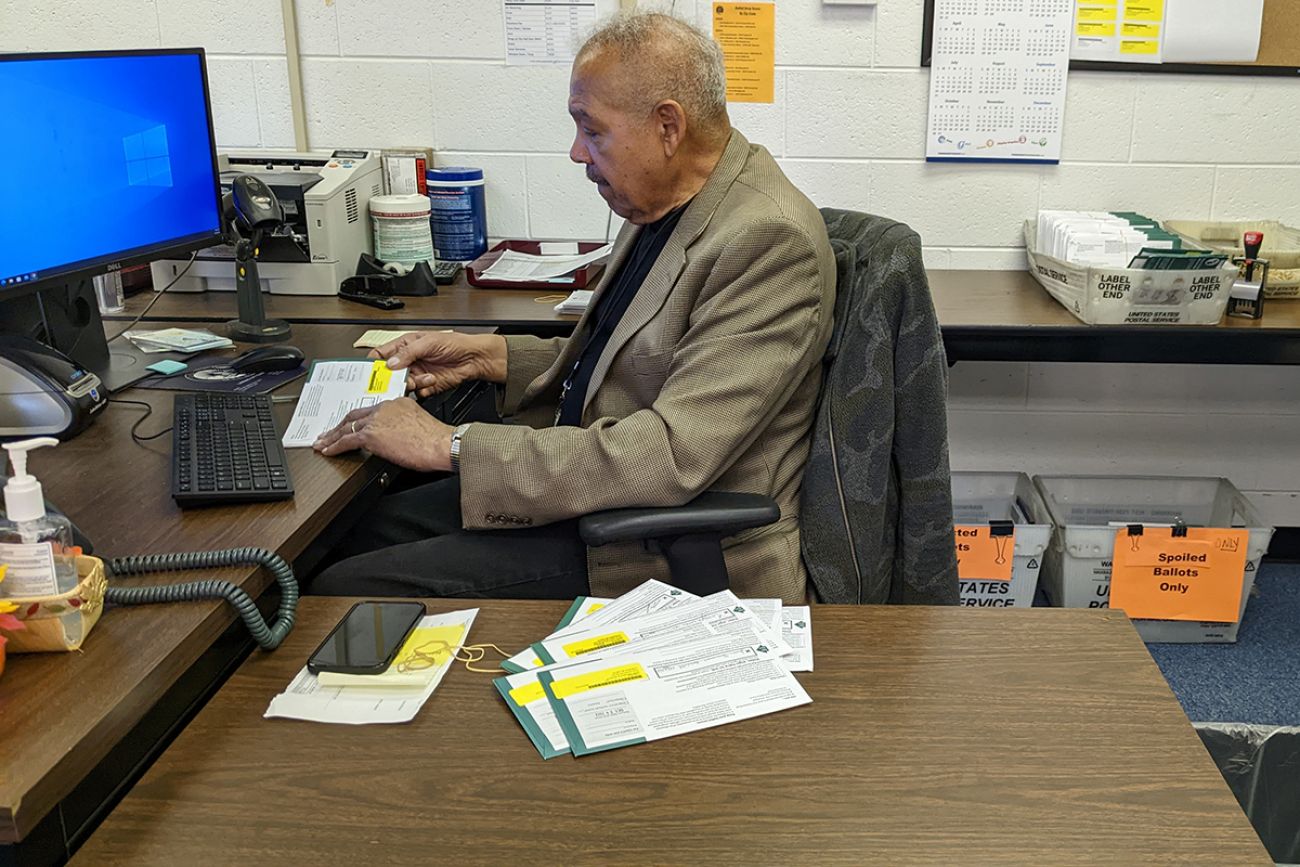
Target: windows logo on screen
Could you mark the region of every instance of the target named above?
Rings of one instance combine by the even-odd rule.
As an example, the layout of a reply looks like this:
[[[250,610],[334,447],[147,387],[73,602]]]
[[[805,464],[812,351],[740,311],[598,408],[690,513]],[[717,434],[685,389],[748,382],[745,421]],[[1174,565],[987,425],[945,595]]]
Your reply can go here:
[[[169,187],[173,185],[166,130],[166,125],[159,125],[143,131],[123,138],[129,186],[146,186]]]

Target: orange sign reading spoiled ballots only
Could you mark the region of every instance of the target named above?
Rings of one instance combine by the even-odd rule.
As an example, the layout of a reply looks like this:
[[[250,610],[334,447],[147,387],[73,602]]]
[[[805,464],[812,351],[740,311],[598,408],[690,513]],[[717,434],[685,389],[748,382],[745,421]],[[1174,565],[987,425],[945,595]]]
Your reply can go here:
[[[1124,610],[1130,618],[1188,621],[1235,622],[1239,620],[1242,588],[1247,554],[1248,529],[1185,528],[1186,536],[1175,536],[1172,527],[1135,527],[1118,530],[1115,543],[1109,604],[1111,608]]]
[[[1009,525],[1004,526],[978,525],[955,525],[954,530],[959,578],[964,580],[1011,581],[1014,553],[1014,527]]]

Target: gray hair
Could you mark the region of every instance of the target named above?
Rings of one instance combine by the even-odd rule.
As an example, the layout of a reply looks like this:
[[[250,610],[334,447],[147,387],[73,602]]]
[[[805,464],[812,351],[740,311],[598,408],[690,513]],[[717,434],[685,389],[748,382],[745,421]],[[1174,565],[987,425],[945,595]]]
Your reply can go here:
[[[659,12],[624,12],[616,15],[600,26],[587,40],[578,53],[577,61],[605,51],[612,51],[628,69],[629,76],[637,85],[625,97],[625,108],[649,113],[660,102],[670,99],[679,103],[685,111],[688,121],[700,125],[707,138],[730,130],[727,114],[725,70],[721,48],[711,37],[678,18]]]

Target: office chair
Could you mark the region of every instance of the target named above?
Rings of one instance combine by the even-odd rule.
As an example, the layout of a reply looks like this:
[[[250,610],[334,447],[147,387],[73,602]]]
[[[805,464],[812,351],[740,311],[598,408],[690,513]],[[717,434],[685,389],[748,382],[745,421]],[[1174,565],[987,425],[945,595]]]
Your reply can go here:
[[[922,262],[920,239],[907,225],[851,211],[821,209],[837,262],[837,296],[833,331],[824,360],[824,380],[814,423],[812,448],[801,491],[801,554],[817,597],[827,603],[957,604],[958,597],[946,424],[946,357]],[[680,507],[616,509],[588,515],[579,520],[579,533],[589,547],[636,540],[665,554],[673,584],[702,595],[726,588],[729,583],[721,543],[725,537],[778,520],[778,505],[766,495],[709,491]]]

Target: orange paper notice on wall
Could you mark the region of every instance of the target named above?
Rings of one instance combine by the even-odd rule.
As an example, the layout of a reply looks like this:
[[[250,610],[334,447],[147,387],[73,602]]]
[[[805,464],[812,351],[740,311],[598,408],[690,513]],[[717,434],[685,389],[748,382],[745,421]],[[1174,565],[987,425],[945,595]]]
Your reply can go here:
[[[1235,622],[1239,620],[1243,577],[1247,556],[1248,529],[1186,528],[1186,536],[1175,536],[1172,528],[1136,527],[1117,531],[1115,544],[1109,606],[1115,609],[1122,609],[1132,618],[1187,621]]]
[[[963,580],[1010,581],[1012,576],[1014,549],[1014,526],[968,525],[956,525],[954,529],[959,578]]]

